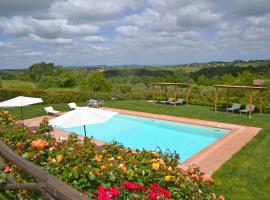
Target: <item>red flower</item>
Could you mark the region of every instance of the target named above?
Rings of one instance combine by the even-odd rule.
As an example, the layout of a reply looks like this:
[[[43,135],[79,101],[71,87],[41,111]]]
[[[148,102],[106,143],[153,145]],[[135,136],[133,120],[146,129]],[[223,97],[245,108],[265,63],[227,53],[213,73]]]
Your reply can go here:
[[[120,193],[118,189],[113,186],[110,188],[106,188],[102,186],[98,186],[98,195],[97,199],[100,200],[112,200],[120,194],[118,193]]]
[[[124,185],[126,189],[133,191],[138,190],[144,191],[144,193],[147,189],[143,186],[134,182],[125,181]]]
[[[150,184],[150,189],[153,190],[157,189],[159,186],[157,182],[153,183],[151,186]]]
[[[151,192],[149,195],[149,198],[153,200],[156,200],[158,196],[159,195],[155,192]]]
[[[150,199],[155,200],[162,196],[166,198],[167,199],[171,199],[171,195],[169,191],[165,188],[159,188],[158,183],[152,183],[154,184],[150,185],[150,189],[154,191],[150,192],[149,197]]]

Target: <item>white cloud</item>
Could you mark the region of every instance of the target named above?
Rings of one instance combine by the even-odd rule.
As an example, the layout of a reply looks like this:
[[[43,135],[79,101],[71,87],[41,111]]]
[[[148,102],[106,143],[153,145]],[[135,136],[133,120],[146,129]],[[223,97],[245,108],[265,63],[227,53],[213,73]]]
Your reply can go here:
[[[137,26],[132,26],[128,25],[130,26],[122,26],[116,27],[116,31],[126,36],[135,36],[138,32],[139,30]]]
[[[134,0],[90,0],[92,1],[86,0],[60,0],[62,1],[55,2],[51,7],[51,16],[53,16],[57,18],[65,18],[78,20],[79,19],[87,20],[92,21],[101,21],[109,18],[118,16],[122,14],[127,9],[131,8],[135,8],[139,6],[138,2]]]
[[[58,19],[52,20],[54,19],[41,20],[35,19],[31,17],[23,17],[18,16],[10,18],[0,18],[0,28],[2,28],[6,34],[17,36],[28,36],[31,34],[33,34],[41,37],[54,39],[60,37],[68,37],[86,35],[96,35],[99,31],[99,27],[94,25],[86,24],[69,24],[68,20],[64,19]]]

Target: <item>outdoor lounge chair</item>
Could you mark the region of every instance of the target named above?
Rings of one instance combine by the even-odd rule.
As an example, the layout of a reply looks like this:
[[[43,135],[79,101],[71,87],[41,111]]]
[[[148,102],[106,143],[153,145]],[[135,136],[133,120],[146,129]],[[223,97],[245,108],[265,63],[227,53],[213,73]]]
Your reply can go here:
[[[56,114],[60,113],[60,111],[53,110],[55,109],[51,106],[47,107],[44,108],[46,112],[48,115],[51,114],[55,115]]]
[[[87,105],[90,107],[95,107],[93,108],[101,107],[103,104],[103,100],[102,100],[91,99],[87,101]]]
[[[70,110],[74,110],[74,109],[78,108],[78,107],[75,102],[71,102],[73,103],[68,103],[68,105],[70,109]]]
[[[241,104],[237,103],[233,103],[231,107],[230,108],[226,108],[227,112],[232,111],[232,114],[235,110],[239,110],[241,108]]]
[[[171,105],[177,104],[175,105],[179,104],[183,104],[183,103],[185,100],[181,98],[178,98],[175,103],[174,101],[168,103]]]
[[[250,112],[250,104],[247,104],[245,109],[239,110],[240,114],[245,113],[246,113],[246,114]],[[255,105],[252,104],[251,109],[252,114],[255,108]]]
[[[169,103],[174,101],[174,98],[170,98],[167,100],[163,101],[159,101],[160,103],[165,104],[171,104]]]

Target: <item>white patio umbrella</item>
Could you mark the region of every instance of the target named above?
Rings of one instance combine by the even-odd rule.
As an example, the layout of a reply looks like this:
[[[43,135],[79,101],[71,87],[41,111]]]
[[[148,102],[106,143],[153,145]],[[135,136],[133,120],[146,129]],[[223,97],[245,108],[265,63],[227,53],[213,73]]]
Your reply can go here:
[[[80,107],[76,109],[68,112],[64,114],[49,121],[49,123],[53,126],[64,128],[68,128],[78,126],[83,126],[84,128],[84,133],[86,138],[86,125],[101,123],[103,123],[107,121],[118,113],[116,112],[94,108],[84,107]]]
[[[21,111],[21,118],[23,121],[23,112],[22,107],[25,106],[26,106],[34,104],[41,103],[44,101],[40,98],[28,97],[23,96],[20,96],[13,98],[9,100],[4,101],[0,103],[0,107],[20,107]]]

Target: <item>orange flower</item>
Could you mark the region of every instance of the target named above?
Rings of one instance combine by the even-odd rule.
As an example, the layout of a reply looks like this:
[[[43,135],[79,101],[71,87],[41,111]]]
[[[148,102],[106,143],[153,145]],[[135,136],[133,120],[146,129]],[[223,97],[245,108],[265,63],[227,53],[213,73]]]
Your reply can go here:
[[[221,195],[220,195],[218,199],[219,200],[225,200],[225,197]]]
[[[187,171],[188,174],[194,174],[195,172],[194,168],[189,168]]]
[[[203,178],[203,182],[210,184],[214,183],[214,179],[208,176],[204,176]]]
[[[199,180],[199,176],[197,174],[193,174],[190,176],[194,179],[198,181]]]
[[[36,140],[35,140],[31,142],[31,146],[40,150],[44,149],[45,147],[49,145],[47,141],[40,139]]]
[[[9,165],[5,165],[3,169],[3,170],[5,173],[9,173],[10,172],[10,168]]]
[[[100,169],[103,170],[103,171],[108,169],[109,167],[107,165],[104,165],[100,166]]]

